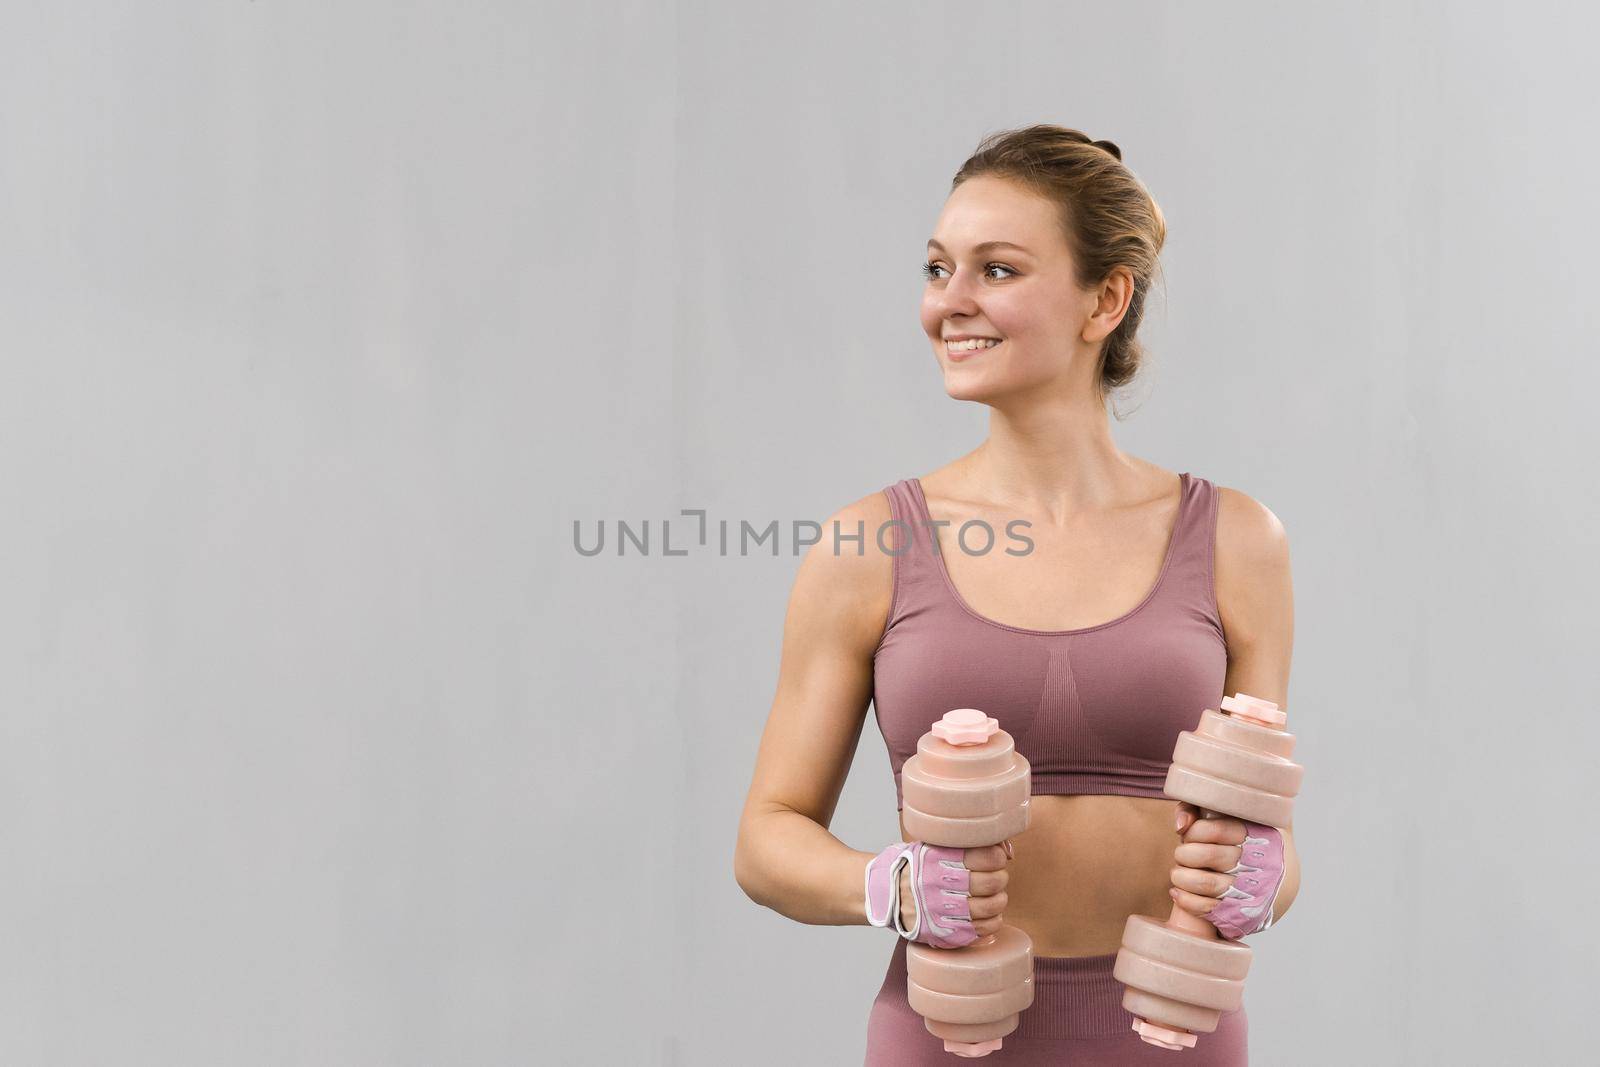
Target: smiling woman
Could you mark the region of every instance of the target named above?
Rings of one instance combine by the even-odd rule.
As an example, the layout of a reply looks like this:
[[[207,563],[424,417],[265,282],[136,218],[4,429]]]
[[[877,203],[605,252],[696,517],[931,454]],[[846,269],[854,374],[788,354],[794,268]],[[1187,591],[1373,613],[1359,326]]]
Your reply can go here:
[[[1113,279],[1115,324],[1096,348],[1095,389],[1102,401],[1136,376],[1145,355],[1136,337],[1167,233],[1164,216],[1141,182],[1121,162],[1121,151],[1112,141],[1089,141],[1076,131],[1043,126],[990,137],[958,172],[953,181],[952,204],[968,183],[978,183],[961,198],[965,210],[952,213],[948,204],[941,221],[949,246],[936,235],[928,240],[928,258],[922,269],[929,281],[921,322],[938,349],[951,356],[948,341],[971,337],[1035,342],[1033,347],[1062,352],[1065,339],[1060,332],[1073,324],[1058,313],[1059,296],[1072,292],[1082,297]],[[985,291],[985,322],[993,331],[976,330],[943,314],[939,296],[955,284],[958,273]],[[1033,202],[1013,223],[1038,236],[1030,241],[988,237],[961,245],[962,236],[993,233],[996,183]],[[945,383],[957,399],[981,400],[982,384],[970,376]],[[1025,377],[1034,364],[1025,360],[1018,372]],[[958,270],[958,252],[968,269]]]
[[[901,930],[869,1018],[866,1064],[945,1064],[950,1056],[907,1001],[906,938],[943,946],[1014,926],[1032,939],[1035,995],[994,1062],[1153,1063],[1170,1054],[1140,1041],[1111,971],[1129,915],[1162,913],[1174,882],[1186,890],[1177,903],[1198,913],[1227,891],[1240,848],[1210,830],[1179,842],[1174,821],[1183,815],[1162,790],[1177,736],[1229,692],[1245,691],[1285,706],[1293,622],[1286,540],[1274,515],[1250,497],[1189,472],[1176,473],[1119,450],[1110,433],[1106,400],[1136,376],[1144,355],[1136,336],[1167,228],[1158,206],[1112,143],[1056,126],[1036,126],[989,137],[958,172],[929,244],[920,317],[949,396],[989,407],[988,438],[956,461],[853,502],[832,517],[846,527],[894,525],[907,534],[892,547],[843,554],[814,547],[799,568],[786,620],[779,680],[738,835],[735,875],[751,898],[803,923],[877,925],[863,898],[880,855],[921,849],[906,837],[884,852],[851,850],[827,831],[871,703],[902,802],[900,770],[932,723],[954,708],[977,708],[997,720],[1032,767],[1029,827],[1008,848],[965,849],[962,890],[937,913],[944,940],[931,940],[915,909],[922,890],[900,871]],[[1246,1016],[1241,1006],[1183,1057],[1189,1065],[1245,1063]],[[1021,519],[1032,543],[1029,552],[970,552],[957,533],[973,521],[1006,529]],[[1288,872],[1273,907],[1281,917],[1299,885],[1291,832],[1284,830]]]

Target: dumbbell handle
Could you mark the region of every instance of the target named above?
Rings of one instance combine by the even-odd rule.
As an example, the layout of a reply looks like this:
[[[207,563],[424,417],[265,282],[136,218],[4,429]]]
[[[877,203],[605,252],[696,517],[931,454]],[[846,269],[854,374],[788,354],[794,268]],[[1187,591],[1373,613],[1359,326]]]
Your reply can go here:
[[[1209,940],[1220,940],[1221,936],[1214,925],[1207,919],[1195,915],[1174,902],[1166,925],[1170,928]],[[1226,815],[1225,813],[1213,811],[1209,809],[1201,809],[1201,818],[1212,818]]]

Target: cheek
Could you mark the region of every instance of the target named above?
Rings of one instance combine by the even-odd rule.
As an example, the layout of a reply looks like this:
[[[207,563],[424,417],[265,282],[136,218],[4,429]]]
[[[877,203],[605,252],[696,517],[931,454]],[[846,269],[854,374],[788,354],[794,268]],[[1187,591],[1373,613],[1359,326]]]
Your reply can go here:
[[[1049,317],[1041,314],[1041,309],[1037,304],[1009,295],[1005,300],[991,301],[985,310],[987,319],[1002,336],[1026,341],[1040,337],[1049,330]]]

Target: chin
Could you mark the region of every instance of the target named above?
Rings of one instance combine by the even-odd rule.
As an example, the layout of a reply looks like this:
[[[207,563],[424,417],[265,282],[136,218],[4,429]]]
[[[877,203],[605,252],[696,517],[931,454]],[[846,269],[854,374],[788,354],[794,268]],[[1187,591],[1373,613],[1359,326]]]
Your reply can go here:
[[[972,373],[964,368],[945,371],[944,384],[947,395],[956,400],[986,403],[1003,395],[1007,391],[993,380],[993,376],[981,373]]]

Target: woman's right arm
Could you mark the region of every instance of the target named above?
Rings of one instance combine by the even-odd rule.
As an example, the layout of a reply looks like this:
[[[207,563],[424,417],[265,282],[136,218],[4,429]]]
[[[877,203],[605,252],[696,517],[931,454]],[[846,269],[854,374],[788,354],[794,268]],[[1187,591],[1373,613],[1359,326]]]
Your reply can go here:
[[[820,541],[809,548],[794,581],[785,621],[777,690],[760,743],[754,773],[740,822],[734,860],[735,880],[752,900],[799,922],[817,925],[867,925],[864,903],[865,871],[875,854],[849,848],[828,831],[863,728],[872,691],[873,654],[884,629],[892,595],[892,558],[877,547],[876,531],[891,517],[888,501],[880,491],[847,506],[824,524]],[[835,521],[842,536],[862,535],[835,548]]]

